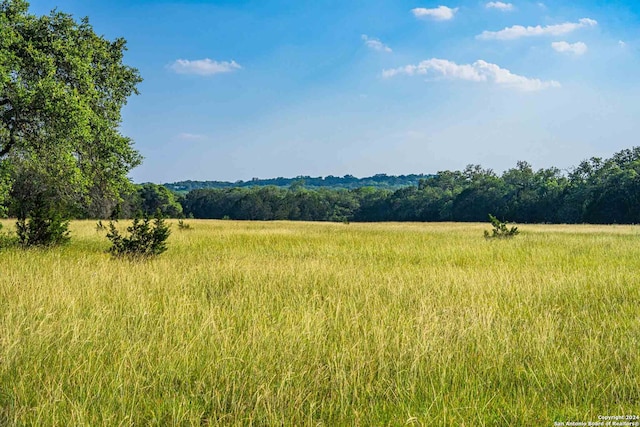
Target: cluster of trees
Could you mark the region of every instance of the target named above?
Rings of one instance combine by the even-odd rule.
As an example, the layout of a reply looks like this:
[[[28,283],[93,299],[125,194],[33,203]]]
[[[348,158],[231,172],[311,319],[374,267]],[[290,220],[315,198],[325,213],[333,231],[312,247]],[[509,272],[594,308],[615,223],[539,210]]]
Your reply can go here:
[[[100,213],[96,214],[92,203],[74,205],[72,210],[66,210],[62,212],[66,218],[87,219],[124,219],[144,216],[152,217],[158,213],[163,217],[172,218],[184,218],[183,208],[180,202],[181,197],[163,186],[151,183],[133,184],[125,191],[120,193],[119,199],[104,200],[109,209],[103,209]],[[6,216],[13,217],[18,217],[20,212],[15,209],[19,205],[18,201],[14,203],[9,199],[7,205],[2,207]]]
[[[252,180],[231,182],[223,181],[186,181],[164,184],[164,186],[177,193],[185,194],[193,190],[212,188],[247,188],[267,186],[273,186],[282,188],[297,187],[303,186],[308,189],[318,189],[322,188],[331,189],[353,189],[363,187],[369,187],[391,189],[396,189],[417,184],[422,179],[429,177],[429,175],[420,174],[398,175],[377,174],[370,177],[359,178],[349,175],[338,177],[330,175],[325,177],[300,176],[293,178],[285,178],[281,177],[268,179],[253,178]]]
[[[96,34],[86,18],[77,23],[72,16],[55,10],[48,15],[39,17],[29,13],[29,4],[23,0],[0,0],[0,198],[1,214],[12,214],[18,218],[18,235],[23,245],[58,243],[66,239],[66,218],[81,211],[92,217],[104,217],[113,210],[122,195],[132,191],[127,172],[142,161],[130,139],[120,134],[121,110],[130,95],[137,93],[136,87],[141,81],[139,71],[122,63],[126,43],[124,39],[108,40]]]
[[[325,221],[485,221],[489,213],[501,218],[523,223],[640,223],[640,147],[619,151],[610,159],[590,158],[565,175],[557,168],[534,170],[528,163],[522,162],[500,175],[476,165],[468,166],[464,171],[445,171],[420,179],[418,185],[392,190],[364,187],[348,190],[310,190],[300,185],[287,189],[272,187],[209,189],[194,190],[179,199],[185,215],[201,218],[219,218],[265,220],[279,219]]]

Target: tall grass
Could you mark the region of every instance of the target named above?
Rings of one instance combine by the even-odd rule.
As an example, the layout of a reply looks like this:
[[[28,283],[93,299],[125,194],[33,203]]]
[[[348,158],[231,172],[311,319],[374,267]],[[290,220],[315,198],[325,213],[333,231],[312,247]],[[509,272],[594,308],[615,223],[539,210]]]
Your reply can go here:
[[[206,221],[191,220],[192,230],[173,229],[168,252],[153,261],[139,262],[113,259],[105,252],[109,243],[91,222],[72,222],[72,244],[49,250],[0,249],[0,425],[443,425],[552,425],[554,421],[597,421],[598,415],[640,414],[640,228],[631,226],[523,226],[521,235],[511,241],[487,241],[481,236],[486,224],[319,224],[315,223]]]

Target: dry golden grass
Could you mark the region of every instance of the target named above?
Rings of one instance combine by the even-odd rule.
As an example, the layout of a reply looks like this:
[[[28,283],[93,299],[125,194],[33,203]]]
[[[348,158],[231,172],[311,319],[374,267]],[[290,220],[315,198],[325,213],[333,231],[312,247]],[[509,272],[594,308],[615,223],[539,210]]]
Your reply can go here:
[[[597,421],[598,415],[640,414],[640,227],[523,225],[521,235],[507,241],[489,241],[481,236],[486,224],[337,224],[187,220],[193,230],[181,230],[174,224],[168,252],[153,261],[133,262],[113,259],[105,252],[109,243],[93,222],[72,222],[72,243],[65,247],[46,250],[3,249],[0,257],[0,424],[17,425],[461,425],[553,425],[554,421]]]

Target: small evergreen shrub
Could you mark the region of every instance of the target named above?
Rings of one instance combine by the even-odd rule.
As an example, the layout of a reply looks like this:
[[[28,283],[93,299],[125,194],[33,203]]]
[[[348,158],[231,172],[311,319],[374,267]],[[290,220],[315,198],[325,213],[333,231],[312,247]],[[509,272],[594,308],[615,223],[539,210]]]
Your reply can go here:
[[[111,221],[109,225],[109,231],[106,237],[111,241],[112,245],[109,251],[114,257],[139,258],[147,258],[159,255],[167,250],[167,246],[166,241],[170,234],[169,226],[164,221],[161,215],[157,213],[153,223],[148,216],[143,219],[135,218],[131,226],[127,227],[128,236],[122,236]]]
[[[106,228],[104,224],[103,224],[101,220],[99,220],[96,224],[96,231],[99,232],[106,230]]]
[[[516,226],[509,228],[507,226],[508,222],[503,222],[499,220],[493,215],[489,214],[489,219],[491,224],[493,228],[491,233],[485,229],[484,233],[484,237],[488,239],[491,238],[511,238],[520,233],[519,232]]]
[[[183,220],[181,218],[178,222],[178,228],[181,230],[191,230],[192,228],[190,225]]]
[[[37,200],[28,216],[24,215],[19,216],[16,225],[16,232],[19,242],[23,247],[36,246],[49,246],[67,243],[70,240],[68,227],[69,223],[58,210],[41,200]]]

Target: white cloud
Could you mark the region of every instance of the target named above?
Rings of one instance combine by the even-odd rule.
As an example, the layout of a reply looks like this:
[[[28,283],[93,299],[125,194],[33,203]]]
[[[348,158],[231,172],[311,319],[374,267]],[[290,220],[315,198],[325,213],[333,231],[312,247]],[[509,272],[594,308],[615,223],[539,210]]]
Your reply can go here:
[[[428,60],[423,61],[416,65],[411,65],[383,71],[382,76],[386,78],[390,78],[399,75],[423,75],[451,80],[461,80],[479,82],[492,82],[499,85],[524,91],[533,91],[562,86],[556,81],[544,81],[513,74],[508,70],[482,60],[478,60],[472,64],[465,64],[459,65],[454,62],[443,59],[432,58]]]
[[[587,52],[588,48],[586,44],[582,42],[577,42],[572,44],[565,41],[558,42],[552,42],[551,44],[552,48],[558,52],[565,53],[572,53],[576,55],[582,55]]]
[[[478,71],[473,65],[467,64],[459,65],[450,61],[442,59],[433,58],[428,60],[422,61],[416,65],[411,65],[383,71],[383,77],[387,78],[402,74],[411,76],[416,75],[434,75],[446,78],[475,81],[486,81],[486,76],[482,75]]]
[[[618,45],[622,48],[626,47],[627,43],[621,40],[619,40],[618,43]]]
[[[192,74],[206,76],[230,72],[243,68],[233,60],[229,62],[227,61],[218,62],[207,58],[206,59],[196,60],[191,60],[179,59],[167,67],[178,74]]]
[[[530,26],[526,27],[518,25],[512,26],[496,32],[489,31],[485,31],[475,38],[487,40],[491,39],[502,40],[510,40],[524,37],[550,35],[557,36],[569,33],[581,28],[596,26],[598,21],[587,18],[583,18],[576,22],[568,22],[560,24],[544,26],[539,25],[534,27]]]
[[[486,3],[485,7],[487,8],[491,8],[496,9],[503,11],[510,11],[514,10],[514,8],[513,4],[509,3],[505,3],[500,1],[493,1]]]
[[[416,18],[429,18],[440,21],[451,20],[459,9],[460,8],[448,8],[450,7],[440,5],[436,8],[429,9],[423,8],[415,8],[411,10]]]
[[[473,64],[497,84],[503,85],[525,91],[535,91],[553,87],[561,87],[560,83],[556,81],[542,81],[538,79],[529,78],[511,73],[509,70],[502,68],[495,64],[488,63],[480,59]]]
[[[388,53],[392,52],[392,49],[377,39],[368,37],[368,36],[364,34],[360,37],[365,43],[366,46],[371,49],[382,52],[386,52]]]

